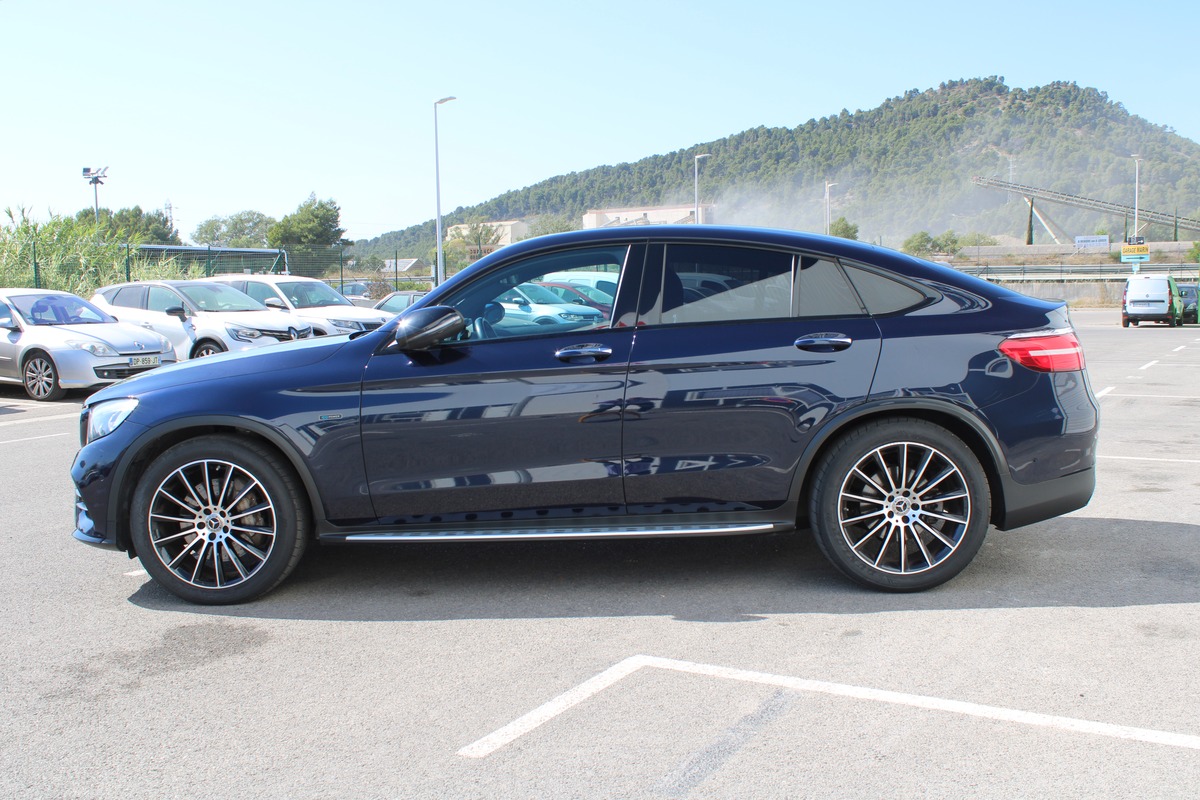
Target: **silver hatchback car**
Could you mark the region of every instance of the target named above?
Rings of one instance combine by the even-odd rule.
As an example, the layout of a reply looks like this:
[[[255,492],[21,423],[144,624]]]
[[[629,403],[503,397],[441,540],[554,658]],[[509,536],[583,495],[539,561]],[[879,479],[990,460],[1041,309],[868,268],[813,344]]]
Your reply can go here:
[[[70,389],[85,389],[111,383],[176,360],[172,344],[159,334],[131,324],[119,322],[109,314],[77,296],[67,292],[38,289],[0,289],[0,382],[21,384],[33,400],[56,400]]]

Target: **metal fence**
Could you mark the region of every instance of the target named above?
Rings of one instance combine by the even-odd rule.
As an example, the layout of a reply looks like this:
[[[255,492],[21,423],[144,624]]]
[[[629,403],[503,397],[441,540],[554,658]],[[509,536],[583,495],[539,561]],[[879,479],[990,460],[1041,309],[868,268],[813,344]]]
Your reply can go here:
[[[422,262],[416,262],[416,269],[402,270],[400,265],[411,266],[411,260],[373,258],[368,261],[357,260],[349,248],[341,246],[318,247],[298,246],[275,249],[202,247],[95,243],[68,249],[31,242],[6,249],[0,261],[0,286],[60,289],[88,297],[100,286],[138,280],[189,279],[227,273],[269,274],[291,274],[324,280],[337,287],[349,282],[362,282],[371,286],[371,296],[381,296],[394,289],[428,288],[432,275]]]

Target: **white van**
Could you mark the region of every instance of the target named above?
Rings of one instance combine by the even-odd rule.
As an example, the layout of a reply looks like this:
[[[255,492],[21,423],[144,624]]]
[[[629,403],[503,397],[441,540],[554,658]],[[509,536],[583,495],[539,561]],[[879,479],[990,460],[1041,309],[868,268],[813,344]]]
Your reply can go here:
[[[1165,322],[1171,327],[1182,324],[1183,304],[1178,286],[1173,277],[1156,275],[1137,275],[1128,278],[1123,295],[1121,323],[1123,327],[1136,326],[1143,321]]]
[[[603,271],[568,270],[550,273],[541,278],[541,282],[579,284],[590,286],[615,297],[620,273]]]

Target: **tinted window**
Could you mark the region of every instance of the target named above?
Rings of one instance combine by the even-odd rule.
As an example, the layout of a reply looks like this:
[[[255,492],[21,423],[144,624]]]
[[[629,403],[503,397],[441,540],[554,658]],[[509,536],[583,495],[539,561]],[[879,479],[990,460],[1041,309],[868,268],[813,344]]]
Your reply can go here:
[[[481,328],[486,329],[484,338],[557,333],[567,330],[609,327],[610,315],[599,309],[566,302],[536,283],[551,274],[558,276],[592,276],[599,272],[611,277],[614,286],[618,282],[630,249],[626,244],[568,251],[533,257],[507,265],[468,285],[443,302],[458,309],[471,324],[469,338],[477,338]]]
[[[860,303],[842,270],[831,260],[814,256],[799,256],[799,267],[797,281],[797,315],[801,317],[844,316],[856,316],[864,313]]]
[[[180,307],[184,305],[179,297],[172,291],[163,287],[155,286],[149,286],[147,294],[147,309],[155,311],[164,312],[169,308],[174,307]]]
[[[870,314],[884,314],[893,313],[911,308],[921,304],[930,299],[929,295],[897,279],[846,263],[846,272]]]
[[[140,286],[127,286],[102,293],[111,305],[118,306],[136,308],[142,307],[142,299],[144,296],[144,287]]]
[[[239,289],[260,302],[265,304],[265,300],[273,298],[277,300],[279,299],[278,295],[271,286],[263,283],[252,281],[248,281],[241,285],[235,284],[230,284],[235,288]]]
[[[672,324],[729,320],[748,320],[786,317],[791,314],[792,296],[792,255],[768,250],[714,245],[667,245],[664,264],[662,322]]]

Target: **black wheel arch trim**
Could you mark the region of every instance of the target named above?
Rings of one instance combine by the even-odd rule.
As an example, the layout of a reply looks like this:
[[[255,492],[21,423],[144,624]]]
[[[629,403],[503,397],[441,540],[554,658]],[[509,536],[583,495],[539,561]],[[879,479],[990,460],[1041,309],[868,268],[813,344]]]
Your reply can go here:
[[[1007,461],[1002,448],[993,431],[972,411],[955,403],[929,398],[906,397],[869,400],[839,415],[813,436],[799,458],[793,480],[790,501],[800,514],[806,507],[809,473],[829,446],[841,435],[854,427],[880,418],[914,416],[943,425],[947,419],[953,422],[947,429],[961,438],[978,457],[987,477],[993,498],[992,522],[1003,519],[1008,471]],[[965,429],[967,436],[961,434]]]
[[[148,463],[170,447],[182,441],[204,435],[218,435],[223,431],[252,434],[264,440],[282,455],[304,486],[313,518],[314,530],[318,530],[325,517],[323,509],[319,507],[319,494],[300,452],[290,440],[268,424],[252,419],[219,415],[206,415],[165,422],[146,429],[130,443],[114,470],[110,484],[107,519],[108,537],[115,540],[117,547],[133,555],[134,549],[128,529],[129,502],[135,487],[127,482],[134,465],[141,465],[143,470]],[[179,436],[190,431],[191,435]],[[126,524],[121,524],[124,515]]]

